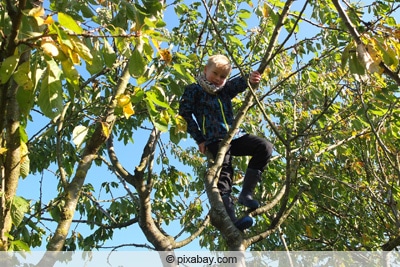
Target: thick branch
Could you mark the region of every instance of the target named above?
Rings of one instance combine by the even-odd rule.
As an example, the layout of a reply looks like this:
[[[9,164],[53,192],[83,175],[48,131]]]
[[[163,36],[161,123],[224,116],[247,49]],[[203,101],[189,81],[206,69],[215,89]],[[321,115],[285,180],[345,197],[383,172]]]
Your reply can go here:
[[[107,148],[109,157],[112,164],[112,166],[117,173],[119,175],[126,181],[130,184],[134,186],[133,178],[134,178],[132,174],[127,171],[122,165],[119,160],[115,152],[113,141],[113,136],[109,136],[111,137],[107,140]]]
[[[179,248],[183,247],[191,242],[195,239],[202,233],[205,228],[210,222],[210,215],[207,215],[200,226],[197,231],[184,240],[177,242],[176,241],[175,248]]]
[[[133,181],[136,189],[139,195],[140,206],[139,211],[139,224],[147,239],[151,243],[154,245],[157,251],[169,251],[174,249],[175,245],[174,237],[165,235],[163,233],[156,224],[152,216],[151,199],[150,201],[151,184],[145,178],[145,171],[150,165],[156,148],[157,142],[160,136],[160,131],[154,127],[150,135],[142,154],[140,165],[135,168],[134,181]],[[151,177],[151,173],[148,173],[149,177]]]
[[[267,230],[257,235],[250,237],[245,240],[245,242],[247,246],[254,243],[262,240],[270,235],[279,229],[280,226],[286,219],[290,214],[292,210],[298,201],[300,197],[304,190],[305,189],[300,189],[288,207],[288,208],[285,209],[283,213],[277,216],[272,220],[271,224]]]
[[[395,248],[400,246],[400,236],[398,236],[393,239],[389,240],[388,242],[381,246],[383,251],[391,251],[395,249]]]
[[[98,151],[108,138],[103,131],[104,124],[108,127],[110,133],[115,120],[114,110],[117,104],[115,97],[123,93],[127,86],[130,77],[128,64],[123,71],[116,89],[114,92],[113,98],[110,102],[102,122],[97,124],[95,131],[85,147],[82,158],[77,168],[76,173],[70,184],[68,186],[66,190],[66,201],[62,212],[60,221],[53,237],[48,244],[47,249],[51,251],[62,251],[64,243],[69,231],[72,221],[73,215],[76,209],[76,206],[80,196],[80,192],[85,180],[87,173],[90,168],[92,162],[97,156]],[[48,257],[45,257],[41,260],[48,260]],[[45,262],[40,262],[44,264],[49,264]]]

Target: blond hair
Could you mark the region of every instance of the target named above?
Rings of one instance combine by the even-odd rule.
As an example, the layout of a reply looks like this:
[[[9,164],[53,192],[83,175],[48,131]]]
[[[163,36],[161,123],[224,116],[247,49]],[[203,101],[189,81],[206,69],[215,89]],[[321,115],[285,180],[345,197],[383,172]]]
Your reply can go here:
[[[207,66],[211,67],[212,66],[216,66],[217,68],[221,68],[231,71],[232,67],[230,61],[226,56],[219,54],[211,56],[210,56],[207,62]]]

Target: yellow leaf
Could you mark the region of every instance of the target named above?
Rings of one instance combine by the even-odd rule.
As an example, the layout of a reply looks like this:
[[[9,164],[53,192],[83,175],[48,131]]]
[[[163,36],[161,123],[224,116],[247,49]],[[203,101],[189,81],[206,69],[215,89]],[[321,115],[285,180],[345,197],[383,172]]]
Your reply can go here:
[[[166,122],[167,123],[169,122],[170,118],[169,114],[168,114],[167,110],[163,110],[161,113],[162,120],[163,118]]]
[[[117,97],[117,102],[119,107],[123,107],[129,104],[130,102],[130,96],[128,95],[120,95],[118,96]]]
[[[20,145],[21,153],[21,158],[20,162],[21,164],[24,163],[24,162],[27,158],[27,156],[29,152],[28,153],[28,148],[26,144],[27,143],[21,142],[21,147]]]
[[[262,9],[262,13],[264,18],[267,18],[269,14],[269,9],[267,5],[268,4],[264,4],[263,8]]]
[[[80,57],[84,59],[87,63],[92,64],[93,58],[93,54],[92,56],[91,51],[78,37],[74,36],[69,36],[69,39],[72,43],[74,52],[78,53]]]
[[[40,17],[44,15],[45,14],[45,10],[44,10],[43,6],[39,6],[34,8],[30,10],[29,10],[28,14],[29,16]]]
[[[175,129],[175,134],[180,133],[185,133],[187,130],[187,125],[186,121],[181,115],[177,115],[175,118],[175,123],[177,127]]]
[[[33,16],[36,20],[38,24],[38,26],[42,26],[44,23],[44,19],[42,17],[45,13],[45,11],[43,7],[41,5],[40,7],[36,7],[30,10],[28,13],[29,16]]]
[[[133,116],[135,112],[134,111],[131,103],[128,104],[123,107],[123,112],[126,119],[128,119],[132,114]]]
[[[133,108],[130,97],[129,95],[121,95],[117,96],[117,102],[118,106],[122,108],[123,110],[124,115],[127,119],[132,115],[135,113],[133,109]]]
[[[0,155],[4,154],[7,150],[7,148],[1,147],[0,148]]]
[[[163,49],[159,50],[160,55],[162,59],[163,60],[164,60],[166,64],[170,64],[172,61],[172,57],[171,52],[167,49]]]
[[[108,129],[108,124],[104,122],[101,122],[103,134],[108,138],[110,134],[109,127]]]
[[[79,54],[71,50],[67,51],[69,52],[69,57],[70,55],[71,61],[75,64],[80,64],[80,61]]]
[[[38,26],[42,26],[44,23],[44,19],[40,17],[34,17],[37,22]]]
[[[44,21],[43,23],[46,24],[53,24],[54,22],[53,18],[51,17],[53,16],[48,16]]]
[[[135,112],[132,105],[130,96],[128,95],[120,95],[118,96],[117,97],[117,102],[118,106],[122,108],[122,112],[124,113],[125,118],[129,119],[129,117],[136,113]]]
[[[307,237],[312,237],[312,231],[310,226],[308,225],[306,225],[306,233]]]

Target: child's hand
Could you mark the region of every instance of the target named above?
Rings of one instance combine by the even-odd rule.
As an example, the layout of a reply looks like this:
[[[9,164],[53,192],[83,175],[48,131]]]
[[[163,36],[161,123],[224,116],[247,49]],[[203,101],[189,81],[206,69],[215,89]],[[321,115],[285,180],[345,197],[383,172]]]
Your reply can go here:
[[[205,154],[206,150],[205,142],[201,142],[203,143],[198,144],[199,151],[204,154]]]
[[[261,75],[258,71],[254,71],[250,73],[250,75],[249,80],[251,84],[258,84],[261,80]]]

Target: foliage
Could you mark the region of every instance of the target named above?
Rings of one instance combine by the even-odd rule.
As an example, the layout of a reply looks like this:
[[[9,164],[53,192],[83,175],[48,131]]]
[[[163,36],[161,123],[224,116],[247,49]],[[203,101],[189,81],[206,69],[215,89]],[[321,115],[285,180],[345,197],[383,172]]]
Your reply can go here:
[[[230,237],[220,234],[221,228],[210,223],[208,215],[218,204],[206,198],[204,177],[210,166],[196,148],[186,143],[185,121],[177,114],[179,100],[184,88],[201,70],[207,56],[216,53],[228,54],[234,65],[234,76],[255,69],[257,65],[267,63],[261,83],[254,94],[256,98],[241,126],[248,131],[266,137],[275,144],[275,152],[256,194],[265,206],[251,213],[258,224],[244,234],[240,234],[242,243],[254,250],[392,250],[399,246],[400,217],[399,114],[399,85],[400,31],[396,16],[400,7],[396,1],[361,3],[351,1],[343,14],[337,1],[306,1],[302,3],[275,0],[255,3],[247,0],[231,1],[175,1],[169,4],[158,1],[64,1],[45,2],[38,6],[29,2],[24,6],[2,2],[0,8],[3,25],[0,47],[0,135],[1,221],[1,250],[28,250],[46,245],[51,250],[90,250],[121,245],[112,240],[116,231],[122,229],[134,237],[133,231],[142,231],[150,244],[128,244],[133,246],[162,250],[182,248],[198,236],[200,246],[213,250],[233,249]],[[28,200],[17,194],[17,187],[27,184],[39,192],[37,199]],[[236,183],[240,183],[248,158],[235,158]],[[233,100],[237,111],[244,106],[250,92]],[[51,190],[44,190],[43,180],[51,172]],[[179,232],[172,238],[171,225],[178,225]],[[39,121],[46,121],[43,128],[32,127]],[[40,175],[42,180],[33,186],[32,180]],[[96,174],[96,184],[89,179]],[[245,212],[237,206],[237,214]],[[233,189],[238,194],[240,185]]]

